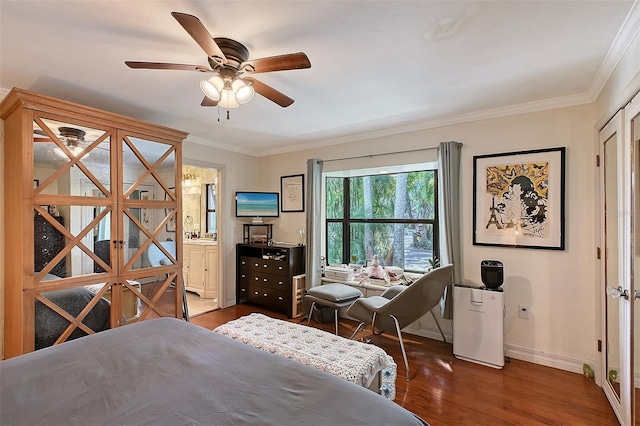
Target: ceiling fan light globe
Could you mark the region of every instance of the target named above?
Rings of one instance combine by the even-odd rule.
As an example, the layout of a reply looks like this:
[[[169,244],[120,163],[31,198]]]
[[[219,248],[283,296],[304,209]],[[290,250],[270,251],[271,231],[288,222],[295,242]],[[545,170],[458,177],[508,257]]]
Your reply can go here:
[[[233,91],[229,89],[225,89],[221,91],[220,98],[218,105],[225,108],[238,108],[239,104]]]
[[[220,94],[213,84],[208,81],[209,80],[201,80],[200,83],[200,87],[203,93],[210,99],[214,101],[218,101],[220,98]]]
[[[236,78],[231,84],[231,87],[235,94],[238,104],[242,104],[246,103],[252,99],[255,93],[255,91],[252,86],[248,84],[240,78]]]
[[[203,93],[209,98],[214,101],[220,100],[220,94],[224,86],[224,82],[219,75],[215,75],[208,80],[200,80],[200,87]]]
[[[66,154],[61,148],[57,147],[54,148],[54,153],[59,157],[63,159],[68,160],[69,158]]]
[[[84,151],[82,147],[75,145],[77,146],[68,146],[66,147],[70,150],[73,157],[77,157]],[[68,155],[60,148],[55,146],[54,150],[55,154],[61,158],[68,161],[69,159]],[[89,155],[89,153],[88,153],[84,155],[83,159],[86,159]]]
[[[255,91],[253,87],[249,85],[245,85],[244,87],[239,88],[236,92],[236,98],[238,103],[240,104],[244,104],[248,102],[254,97]]]

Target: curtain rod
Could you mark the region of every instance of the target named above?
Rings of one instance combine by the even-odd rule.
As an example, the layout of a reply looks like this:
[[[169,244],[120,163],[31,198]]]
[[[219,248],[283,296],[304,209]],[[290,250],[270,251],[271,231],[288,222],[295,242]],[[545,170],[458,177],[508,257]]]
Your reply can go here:
[[[348,160],[366,158],[370,158],[389,155],[409,153],[416,152],[433,150],[439,147],[430,147],[428,148],[424,148],[402,151],[398,151],[385,153],[373,154],[357,156],[341,158],[330,159],[326,160],[321,160],[324,162],[328,162]]]

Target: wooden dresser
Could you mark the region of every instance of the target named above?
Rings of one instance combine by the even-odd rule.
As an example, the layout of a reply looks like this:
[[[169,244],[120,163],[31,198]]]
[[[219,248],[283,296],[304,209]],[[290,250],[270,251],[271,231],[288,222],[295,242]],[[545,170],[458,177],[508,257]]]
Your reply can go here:
[[[298,289],[294,286],[294,276],[304,274],[305,262],[305,247],[292,245],[237,244],[237,277],[236,298],[238,304],[247,302],[262,306],[287,315],[290,319],[297,314],[296,306],[298,302],[296,293]]]

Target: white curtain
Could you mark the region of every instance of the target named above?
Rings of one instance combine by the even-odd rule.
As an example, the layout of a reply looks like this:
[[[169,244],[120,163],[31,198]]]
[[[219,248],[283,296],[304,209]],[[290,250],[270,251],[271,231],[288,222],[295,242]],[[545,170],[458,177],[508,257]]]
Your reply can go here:
[[[441,265],[453,264],[453,281],[449,284],[441,301],[441,316],[446,319],[453,319],[453,284],[462,282],[461,246],[460,231],[461,226],[460,219],[460,163],[462,143],[450,141],[440,143],[438,149],[438,194]]]
[[[306,230],[307,241],[306,252],[306,286],[309,288],[321,285],[321,270],[320,265],[322,225],[321,220],[322,214],[321,210],[322,206],[322,171],[323,165],[322,160],[316,159],[307,159],[307,169]]]

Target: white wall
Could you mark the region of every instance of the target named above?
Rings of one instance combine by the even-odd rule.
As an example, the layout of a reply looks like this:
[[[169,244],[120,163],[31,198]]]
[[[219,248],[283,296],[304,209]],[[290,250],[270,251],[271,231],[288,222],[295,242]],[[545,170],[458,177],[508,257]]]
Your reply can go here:
[[[276,189],[281,175],[306,172],[306,158],[328,159],[437,146],[440,141],[454,140],[463,143],[462,158],[461,194],[464,279],[480,284],[480,262],[484,259],[501,259],[505,266],[505,301],[507,309],[505,324],[505,340],[511,351],[511,356],[576,370],[586,361],[593,362],[595,355],[596,314],[594,310],[595,261],[594,220],[594,192],[592,186],[595,174],[593,136],[594,108],[593,104],[455,125],[348,144],[333,148],[321,148],[261,158],[262,182],[266,189]],[[472,245],[472,183],[473,156],[476,155],[561,146],[567,147],[566,170],[566,250],[560,251],[476,246]],[[304,214],[284,214],[278,222],[278,232],[288,238],[294,238],[296,229],[304,225]],[[530,308],[530,320],[517,318],[517,304],[527,304]],[[407,162],[428,161],[430,151],[423,154],[411,154]],[[448,321],[443,327],[450,332],[452,324]],[[388,159],[397,162],[395,156]],[[365,159],[363,165],[371,160]]]

